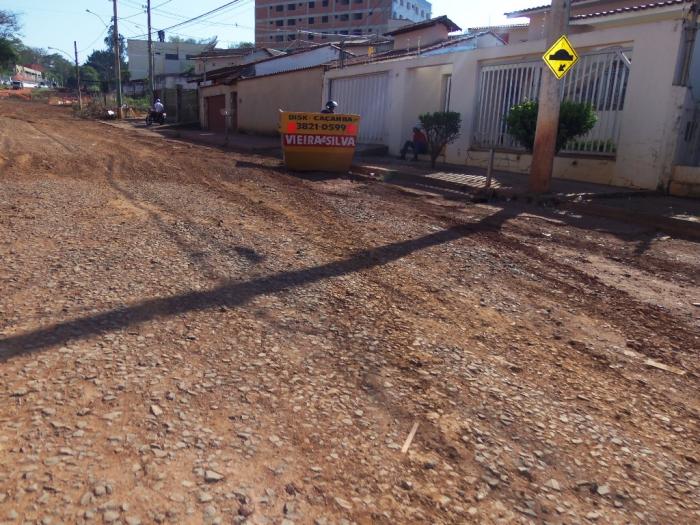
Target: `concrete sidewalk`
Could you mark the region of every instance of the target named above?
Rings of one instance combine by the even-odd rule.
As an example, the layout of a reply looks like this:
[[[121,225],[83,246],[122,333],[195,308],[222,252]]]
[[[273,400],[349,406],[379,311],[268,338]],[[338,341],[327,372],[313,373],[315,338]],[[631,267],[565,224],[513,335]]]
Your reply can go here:
[[[406,161],[384,157],[374,160],[370,163],[358,163],[354,168],[359,172],[366,175],[373,174],[385,181],[396,180],[401,178],[461,191],[477,191],[484,190],[486,186],[486,170],[482,168],[442,164],[438,164],[435,169],[431,168],[429,162],[419,162]],[[604,185],[553,178],[551,194],[561,197],[572,196],[603,196],[618,197],[651,193],[647,191],[628,189]],[[528,193],[528,176],[512,172],[494,171],[490,188],[498,194],[506,196]]]

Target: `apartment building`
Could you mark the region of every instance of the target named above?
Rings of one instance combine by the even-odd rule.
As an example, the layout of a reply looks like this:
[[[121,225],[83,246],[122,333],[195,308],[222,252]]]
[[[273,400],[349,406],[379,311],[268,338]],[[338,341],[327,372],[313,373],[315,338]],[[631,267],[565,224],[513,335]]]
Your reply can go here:
[[[399,26],[403,21],[410,23],[431,19],[432,4],[426,0],[306,0],[302,1],[256,0],[255,4],[256,32],[256,46],[261,47],[272,47],[294,43],[322,43],[338,40],[338,35],[382,35],[386,32]]]

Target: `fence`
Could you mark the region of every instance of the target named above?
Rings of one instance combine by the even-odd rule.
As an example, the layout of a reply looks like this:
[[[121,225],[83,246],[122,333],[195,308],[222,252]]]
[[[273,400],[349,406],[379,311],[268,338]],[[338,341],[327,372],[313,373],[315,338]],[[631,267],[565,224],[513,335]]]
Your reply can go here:
[[[616,153],[622,115],[629,76],[631,49],[595,52],[582,55],[579,61],[562,82],[562,99],[592,104],[598,118],[597,123],[589,133],[568,143],[562,151],[570,153],[606,155],[614,156]],[[506,120],[511,107],[525,100],[537,100],[544,66],[540,59],[533,59],[511,63],[482,66],[479,81],[479,90],[474,141],[477,146],[498,149],[523,149],[507,132]]]

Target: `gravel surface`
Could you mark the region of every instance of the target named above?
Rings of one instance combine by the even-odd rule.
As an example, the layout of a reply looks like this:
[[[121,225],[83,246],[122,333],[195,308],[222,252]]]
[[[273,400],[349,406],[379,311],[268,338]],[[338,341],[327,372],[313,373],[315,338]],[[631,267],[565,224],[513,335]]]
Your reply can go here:
[[[699,485],[700,255],[698,245],[615,222],[511,205],[471,205],[449,196],[345,178],[288,176],[273,159],[235,154],[73,118],[68,111],[20,101],[0,100],[0,522],[24,523],[322,524],[700,523]]]

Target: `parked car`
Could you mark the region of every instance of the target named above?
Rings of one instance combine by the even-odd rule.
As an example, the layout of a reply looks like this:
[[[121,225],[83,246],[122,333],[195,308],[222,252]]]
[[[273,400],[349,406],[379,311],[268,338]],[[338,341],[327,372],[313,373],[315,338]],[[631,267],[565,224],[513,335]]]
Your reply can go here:
[[[12,81],[12,89],[18,90],[19,89],[23,89],[24,87],[24,83],[21,81]]]

